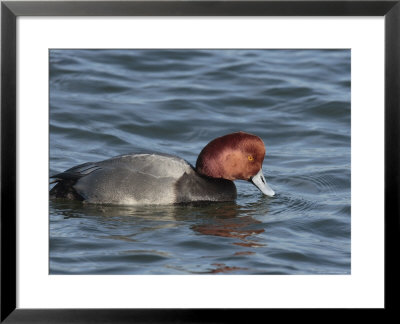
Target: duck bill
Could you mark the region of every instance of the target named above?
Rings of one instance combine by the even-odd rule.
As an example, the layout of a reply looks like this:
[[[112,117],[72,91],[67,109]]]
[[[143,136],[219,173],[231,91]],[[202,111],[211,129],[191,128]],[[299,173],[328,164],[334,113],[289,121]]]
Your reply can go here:
[[[263,174],[262,169],[260,169],[260,170],[256,175],[251,178],[250,179],[251,182],[264,194],[271,197],[275,195],[275,193],[267,183]]]

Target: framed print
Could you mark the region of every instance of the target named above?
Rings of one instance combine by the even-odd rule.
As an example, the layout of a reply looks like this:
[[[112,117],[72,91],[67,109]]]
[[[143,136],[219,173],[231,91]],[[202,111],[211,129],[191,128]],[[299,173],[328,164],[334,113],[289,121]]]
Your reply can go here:
[[[399,59],[400,4],[396,1],[133,1],[117,2],[43,1],[6,1],[2,3],[2,70],[1,137],[2,141],[1,256],[1,320],[7,322],[37,322],[226,321],[239,311],[261,317],[268,309],[305,308],[358,308],[393,309],[391,294],[396,281],[392,263],[398,245]]]

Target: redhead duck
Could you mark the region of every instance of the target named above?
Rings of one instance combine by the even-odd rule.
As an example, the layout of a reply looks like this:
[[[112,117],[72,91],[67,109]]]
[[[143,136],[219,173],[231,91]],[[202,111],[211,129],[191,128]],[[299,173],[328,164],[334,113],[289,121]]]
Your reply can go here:
[[[204,201],[232,201],[236,199],[237,193],[233,180],[246,180],[251,182],[265,195],[274,196],[274,191],[268,186],[263,175],[262,166],[265,154],[265,147],[263,141],[257,136],[243,132],[238,132],[216,138],[206,145],[200,153],[195,168],[182,158],[164,154],[131,154],[114,157],[103,161],[85,163],[74,167],[51,177],[56,184],[50,191],[50,197],[84,201],[89,203],[130,205],[147,204],[168,204]]]

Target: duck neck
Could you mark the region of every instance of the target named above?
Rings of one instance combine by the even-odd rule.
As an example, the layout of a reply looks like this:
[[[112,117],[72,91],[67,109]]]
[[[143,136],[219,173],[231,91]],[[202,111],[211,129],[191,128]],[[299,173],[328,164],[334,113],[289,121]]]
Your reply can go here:
[[[200,174],[194,171],[194,174],[184,174],[179,180],[176,185],[177,202],[202,201],[234,201],[237,196],[237,192],[235,184],[231,180],[213,178]]]

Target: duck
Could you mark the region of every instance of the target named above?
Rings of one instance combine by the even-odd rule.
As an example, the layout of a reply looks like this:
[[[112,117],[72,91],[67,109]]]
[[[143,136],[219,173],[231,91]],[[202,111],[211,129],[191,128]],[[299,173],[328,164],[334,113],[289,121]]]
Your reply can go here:
[[[276,194],[267,183],[263,174],[262,167],[266,151],[263,140],[258,136],[241,131],[218,137],[210,141],[201,151],[194,166],[185,160],[177,156],[160,153],[134,153],[121,155],[97,162],[89,162],[75,166],[63,172],[51,176],[51,184],[55,184],[49,194],[51,199],[58,199],[77,200],[86,203],[116,205],[150,205],[177,204],[197,202],[225,202],[237,200],[237,191],[234,180],[245,180],[256,186],[264,195],[272,197]]]

